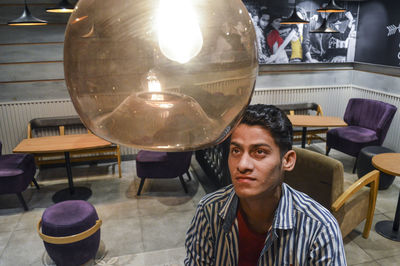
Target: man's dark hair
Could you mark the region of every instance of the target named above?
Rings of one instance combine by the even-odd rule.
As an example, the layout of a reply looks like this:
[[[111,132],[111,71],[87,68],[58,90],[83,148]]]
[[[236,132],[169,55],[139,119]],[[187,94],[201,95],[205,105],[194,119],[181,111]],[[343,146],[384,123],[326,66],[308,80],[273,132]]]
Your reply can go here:
[[[292,149],[293,137],[293,130],[292,125],[290,121],[284,112],[275,106],[271,105],[259,104],[254,105],[249,105],[246,110],[241,120],[240,124],[244,124],[252,126],[258,125],[264,128],[271,133],[276,145],[279,147],[281,156],[283,156],[288,151]]]

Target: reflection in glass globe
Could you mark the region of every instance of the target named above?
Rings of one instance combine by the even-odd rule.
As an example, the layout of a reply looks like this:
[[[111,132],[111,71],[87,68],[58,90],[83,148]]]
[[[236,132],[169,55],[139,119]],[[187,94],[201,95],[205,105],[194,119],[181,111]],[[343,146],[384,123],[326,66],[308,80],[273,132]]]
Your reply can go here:
[[[219,143],[226,138],[239,119],[251,98],[258,70],[257,50],[253,25],[246,9],[240,0],[145,0],[80,0],[70,18],[67,27],[64,48],[64,66],[66,83],[75,108],[86,126],[95,134],[112,142],[144,149],[173,151],[192,150]]]

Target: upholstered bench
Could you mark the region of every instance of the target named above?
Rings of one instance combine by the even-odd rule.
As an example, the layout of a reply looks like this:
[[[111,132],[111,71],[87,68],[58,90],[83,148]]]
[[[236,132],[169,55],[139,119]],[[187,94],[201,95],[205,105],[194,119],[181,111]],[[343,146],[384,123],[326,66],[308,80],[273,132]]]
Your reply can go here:
[[[75,134],[79,134],[90,133],[83,124],[78,116],[59,116],[55,117],[50,117],[36,118],[31,120],[28,125],[28,138],[56,135]],[[119,177],[121,177],[121,162],[120,149],[119,145],[113,145],[109,147],[90,149],[91,150],[74,151],[70,153],[71,162],[90,161],[109,159],[117,159],[118,165]],[[38,167],[39,166],[46,164],[64,163],[65,162],[63,153],[57,154],[52,153],[50,154],[45,154],[35,155],[35,161]]]
[[[47,253],[50,257],[57,265],[62,266],[82,265],[95,258],[97,252],[99,248],[100,240],[100,227],[102,222],[98,217],[96,210],[90,203],[80,200],[70,200],[54,204],[45,210],[40,221],[39,221],[37,230],[44,243]]]
[[[388,148],[380,146],[369,146],[362,148],[358,156],[357,163],[357,175],[359,178],[371,171],[376,169],[372,164],[372,157],[378,154],[385,153],[393,153],[394,151]],[[388,188],[394,182],[395,176],[380,172],[379,183],[379,190],[384,190]]]

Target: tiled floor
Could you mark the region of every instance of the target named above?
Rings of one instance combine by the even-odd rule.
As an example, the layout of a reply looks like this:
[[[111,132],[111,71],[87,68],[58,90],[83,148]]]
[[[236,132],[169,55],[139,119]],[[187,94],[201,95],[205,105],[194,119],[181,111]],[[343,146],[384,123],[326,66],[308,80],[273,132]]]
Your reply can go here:
[[[89,264],[107,265],[181,265],[184,257],[184,241],[186,230],[193,216],[197,203],[206,192],[198,181],[204,174],[193,158],[191,168],[192,180],[188,182],[189,193],[185,194],[178,179],[158,180],[146,180],[141,197],[137,197],[136,192],[139,181],[135,174],[135,161],[126,161],[122,163],[123,178],[119,179],[114,164],[85,165],[72,167],[75,184],[92,188],[93,194],[89,200],[95,207],[103,223],[101,230],[101,236],[105,249],[105,256],[100,260],[94,261]],[[27,213],[23,211],[15,195],[0,195],[0,266],[42,265],[50,262],[46,259],[44,246],[36,231],[36,225],[45,209],[52,205],[51,196],[58,190],[67,186],[65,169],[61,167],[44,169],[40,173],[38,179],[41,188],[40,192],[32,187],[23,193],[30,209]],[[389,241],[377,234],[373,228],[368,239],[362,238],[361,234],[363,223],[344,240],[348,265],[400,265],[400,242]],[[387,190],[379,191],[374,222],[386,219],[393,219],[400,185],[400,179],[396,178],[395,183]],[[331,151],[330,156],[343,162],[345,169],[345,178],[353,181],[357,178],[351,172],[354,159],[339,152]],[[323,153],[324,148],[323,144],[313,144],[307,148]]]

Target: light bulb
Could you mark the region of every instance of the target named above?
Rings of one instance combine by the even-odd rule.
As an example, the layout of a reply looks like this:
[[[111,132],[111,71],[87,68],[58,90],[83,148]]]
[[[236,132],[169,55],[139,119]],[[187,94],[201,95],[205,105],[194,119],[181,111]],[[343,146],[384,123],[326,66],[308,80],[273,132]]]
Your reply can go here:
[[[171,60],[184,64],[197,55],[201,50],[203,43],[203,39],[195,11],[194,10],[192,4],[192,0],[160,0],[159,6],[156,18],[156,26],[158,37],[158,42],[162,53]]]

